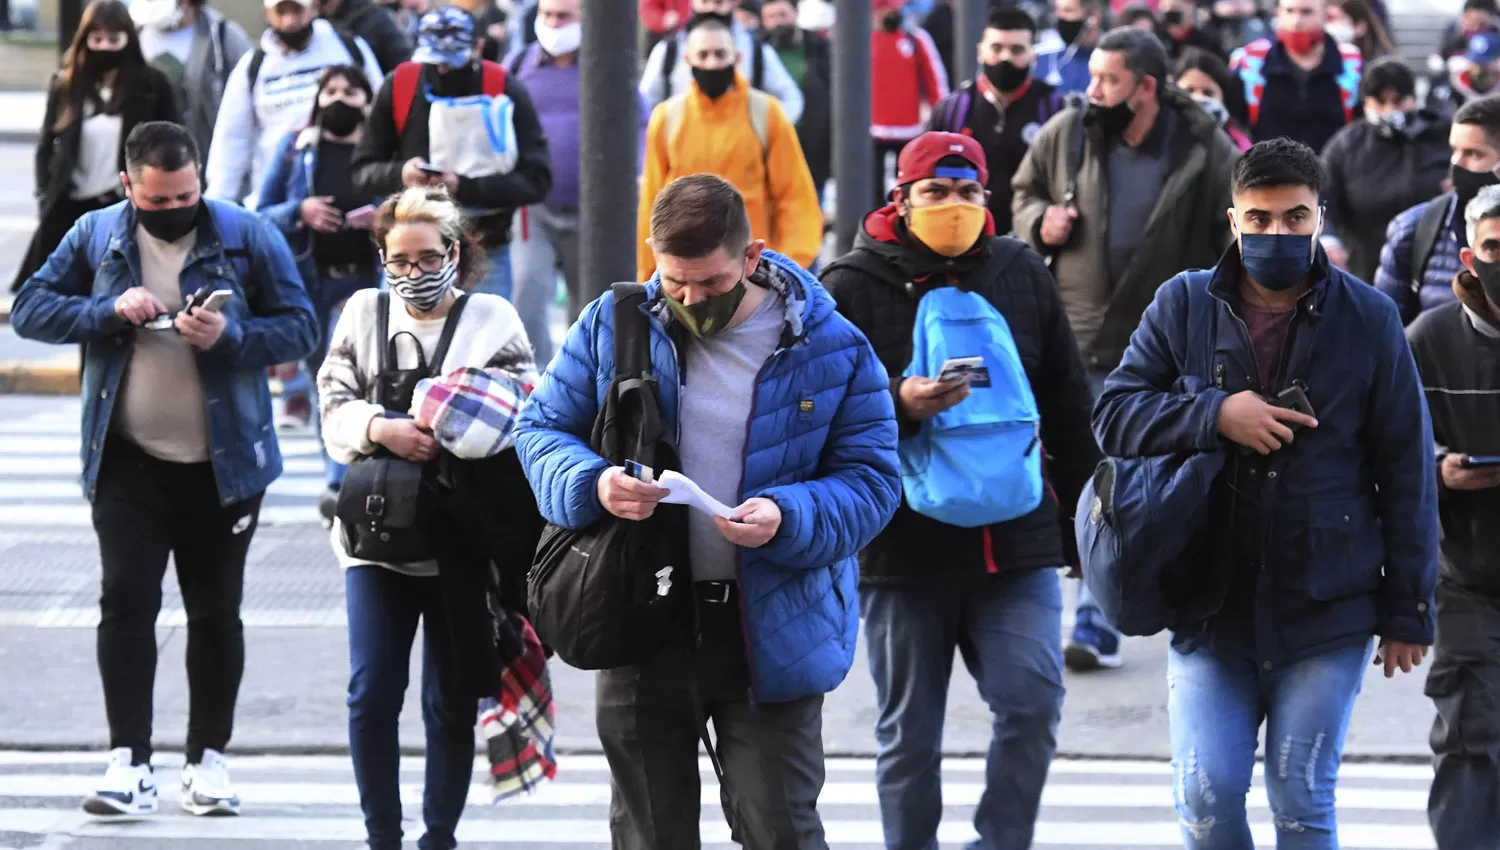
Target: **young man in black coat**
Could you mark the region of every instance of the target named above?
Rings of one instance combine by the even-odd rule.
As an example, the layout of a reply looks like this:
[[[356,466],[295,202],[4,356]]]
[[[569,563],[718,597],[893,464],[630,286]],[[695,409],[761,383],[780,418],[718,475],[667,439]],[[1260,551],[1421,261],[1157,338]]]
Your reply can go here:
[[[890,524],[861,555],[861,597],[872,670],[879,700],[877,780],[887,846],[933,846],[941,812],[939,772],[943,719],[954,650],[958,647],[995,717],[984,793],[974,823],[987,848],[1029,848],[1041,793],[1052,756],[1063,691],[1060,623],[1062,606],[1058,567],[1076,563],[1072,517],[1079,494],[1100,457],[1090,426],[1091,396],[1086,375],[1060,296],[1040,256],[1016,239],[996,236],[987,205],[985,154],[973,138],[953,133],[928,132],[907,145],[900,156],[895,201],[868,215],[853,251],[831,264],[822,279],[842,313],[866,334],[890,376],[902,439],[917,436],[931,417],[968,400],[970,385],[905,374],[912,357],[919,301],[931,290],[953,286],[980,294],[1005,319],[1036,402],[1047,487],[1036,510],[1007,522],[965,529],[916,512],[905,500]],[[975,463],[994,462],[980,447]]]

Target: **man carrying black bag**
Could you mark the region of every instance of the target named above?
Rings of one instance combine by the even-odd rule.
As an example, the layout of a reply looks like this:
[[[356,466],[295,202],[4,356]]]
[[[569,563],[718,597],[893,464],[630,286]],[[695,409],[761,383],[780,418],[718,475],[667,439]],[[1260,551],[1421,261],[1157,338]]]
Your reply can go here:
[[[694,175],[672,182],[654,201],[650,231],[659,274],[647,285],[642,311],[649,322],[650,373],[664,433],[685,475],[714,500],[730,506],[728,518],[691,508],[683,533],[690,562],[645,585],[670,594],[690,577],[696,630],[599,675],[598,729],[614,782],[610,821],[616,849],[673,850],[700,847],[698,741],[711,719],[725,780],[724,804],[737,838],[746,848],[826,848],[816,804],[823,780],[822,695],[839,685],[852,665],[858,622],[856,555],[889,520],[899,501],[897,434],[887,376],[863,335],[836,312],[831,297],[806,271],[752,239],[743,199],[730,183],[710,175]],[[616,394],[614,293],[588,306],[522,413],[515,442],[544,518],[601,542],[594,529],[654,520],[668,491],[632,464],[605,459],[590,441],[601,405]],[[621,600],[562,592],[568,583],[544,578],[569,566],[551,557],[545,540],[531,578],[532,612],[544,640],[556,644],[538,600],[578,607],[577,622],[618,621]],[[590,620],[594,605],[609,609]]]

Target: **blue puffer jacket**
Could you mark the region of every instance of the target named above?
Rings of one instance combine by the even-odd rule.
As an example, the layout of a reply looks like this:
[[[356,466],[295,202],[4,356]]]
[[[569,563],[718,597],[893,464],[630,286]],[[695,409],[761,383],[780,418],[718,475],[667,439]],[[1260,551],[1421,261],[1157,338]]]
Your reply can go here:
[[[1269,663],[1282,665],[1373,636],[1429,646],[1435,636],[1433,598],[1438,560],[1437,481],[1430,421],[1415,361],[1391,301],[1350,275],[1328,266],[1320,250],[1316,273],[1322,278],[1298,304],[1282,383],[1266,395],[1301,380],[1319,424],[1270,457],[1256,497],[1265,508],[1264,544],[1252,625],[1256,657]],[[1095,431],[1106,456],[1135,457],[1228,450],[1234,464],[1239,450],[1219,435],[1218,410],[1230,395],[1254,388],[1254,357],[1245,324],[1237,314],[1240,261],[1233,247],[1215,270],[1184,272],[1160,287],[1119,367],[1108,379],[1094,412]],[[1203,556],[1202,588],[1173,588],[1190,595],[1218,587],[1220,604],[1236,567],[1229,534],[1221,534]],[[1205,287],[1217,303],[1207,326],[1188,325],[1189,289]],[[1181,375],[1191,346],[1205,346],[1212,357],[1212,375]],[[1227,530],[1231,518],[1219,508],[1212,525]],[[1178,629],[1177,638],[1193,648],[1192,629]],[[1197,378],[1206,389],[1192,391],[1184,378]]]
[[[1389,224],[1374,283],[1377,288],[1395,301],[1404,324],[1409,324],[1423,312],[1454,301],[1453,280],[1463,268],[1459,255],[1464,241],[1459,234],[1463,224],[1462,215],[1458,214],[1455,195],[1448,193],[1403,211]],[[1448,216],[1430,256],[1422,278],[1417,287],[1412,285],[1416,229],[1423,214],[1431,203],[1443,203],[1449,207]]]
[[[889,521],[901,500],[896,427],[888,377],[863,334],[836,312],[832,299],[812,276],[785,257],[767,251],[761,256],[788,305],[783,343],[761,369],[743,458],[742,498],[764,497],[774,500],[784,516],[778,534],[761,549],[741,549],[738,570],[755,698],[767,702],[781,702],[829,692],[841,683],[852,665],[858,628],[857,555]],[[575,529],[588,526],[604,515],[596,494],[597,479],[610,465],[588,446],[592,426],[613,377],[613,298],[609,292],[586,308],[522,412],[515,439],[518,453],[544,516],[557,525]],[[679,415],[680,366],[666,326],[671,321],[656,278],[648,284],[652,360],[665,417],[675,422]]]

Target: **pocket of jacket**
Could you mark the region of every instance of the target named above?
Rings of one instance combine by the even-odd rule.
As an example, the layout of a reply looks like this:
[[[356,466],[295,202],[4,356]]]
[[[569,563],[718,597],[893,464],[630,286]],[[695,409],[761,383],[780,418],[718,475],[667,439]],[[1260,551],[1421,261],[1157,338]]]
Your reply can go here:
[[[1374,592],[1381,583],[1381,545],[1378,539],[1378,528],[1368,504],[1360,500],[1310,504],[1307,518],[1307,554],[1308,588],[1313,600],[1330,601]]]

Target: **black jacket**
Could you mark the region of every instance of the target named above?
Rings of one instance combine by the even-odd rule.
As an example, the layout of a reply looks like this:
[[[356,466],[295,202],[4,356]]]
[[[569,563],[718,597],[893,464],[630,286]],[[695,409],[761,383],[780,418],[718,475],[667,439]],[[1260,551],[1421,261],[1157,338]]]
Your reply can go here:
[[[832,71],[831,46],[827,38],[812,32],[801,31],[799,46],[805,57],[805,73],[800,87],[804,97],[804,108],[796,128],[799,140],[815,186],[821,191],[826,182],[832,178]]]
[[[551,186],[550,160],[545,135],[526,87],[508,74],[504,92],[514,103],[513,119],[520,156],[513,171],[479,178],[459,177],[456,201],[466,206],[501,211],[478,218],[474,223],[487,249],[509,244],[511,220],[515,209],[544,200]],[[397,134],[393,109],[393,74],[387,75],[374,103],[362,137],[356,147],[351,164],[356,190],[361,194],[383,196],[403,190],[401,172],[405,163],[412,158],[426,160],[429,156],[428,120],[431,107],[423,93],[428,84],[437,82],[436,68],[425,66],[402,134]],[[476,70],[472,94],[482,93],[480,78]]]
[[[1441,185],[1449,169],[1448,124],[1427,113],[1416,113],[1402,130],[1380,127],[1359,119],[1338,132],[1325,148],[1322,157],[1330,179],[1322,195],[1327,208],[1324,232],[1337,235],[1350,255],[1347,270],[1361,280],[1373,283],[1390,222],[1400,213],[1443,192]]]
[[[340,31],[360,37],[368,44],[375,56],[383,73],[390,73],[399,63],[409,60],[414,48],[406,32],[390,12],[370,0],[344,0],[339,10],[328,18],[331,24]]]
[[[1251,129],[1256,142],[1282,137],[1299,141],[1320,153],[1334,135],[1349,122],[1343,103],[1343,91],[1338,80],[1344,69],[1344,60],[1337,42],[1326,34],[1323,62],[1308,74],[1304,83],[1298,80],[1299,69],[1279,42],[1273,44],[1266,56],[1263,71],[1265,80],[1258,117]]]
[[[899,387],[912,355],[914,323],[920,298],[927,290],[952,284],[981,293],[1008,321],[1040,411],[1048,491],[1035,512],[1005,523],[970,529],[951,526],[913,511],[904,500],[891,522],[860,557],[861,583],[876,584],[1077,565],[1072,517],[1081,489],[1101,458],[1090,427],[1091,397],[1083,364],[1057,290],[1040,256],[1017,239],[991,236],[978,251],[949,261],[911,242],[892,205],[869,215],[853,251],[828,266],[821,279],[838,304],[839,311],[865,333],[890,376],[902,438],[916,435],[921,425],[901,414]]]
[[[1431,417],[1438,460],[1451,453],[1475,456],[1500,455],[1500,408],[1494,401],[1500,390],[1500,340],[1479,332],[1459,301],[1426,311],[1406,329],[1421,377]],[[1445,580],[1494,600],[1500,600],[1500,488],[1471,491],[1439,490],[1439,516],[1442,529],[1440,575]],[[1457,286],[1464,301],[1478,312],[1487,306],[1478,283],[1468,272],[1462,272]]]

